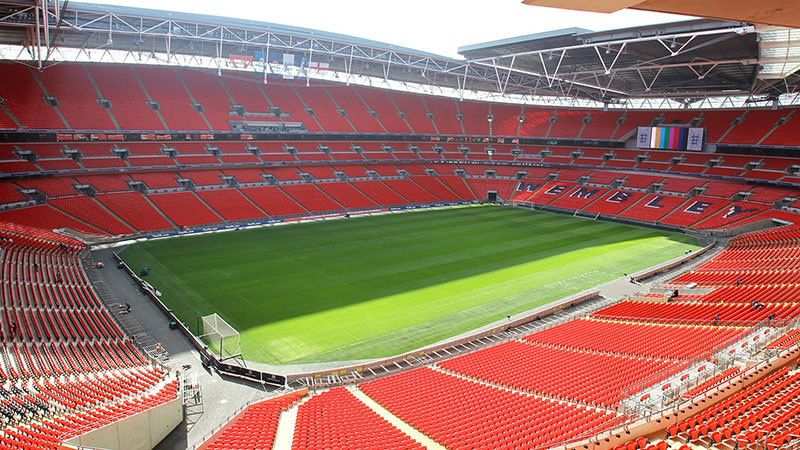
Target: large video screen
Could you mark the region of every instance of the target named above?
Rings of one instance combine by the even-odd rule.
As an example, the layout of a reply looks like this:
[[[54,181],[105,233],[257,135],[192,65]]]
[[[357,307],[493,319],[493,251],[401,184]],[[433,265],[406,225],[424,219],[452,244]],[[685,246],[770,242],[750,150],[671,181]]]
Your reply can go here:
[[[637,144],[637,148],[650,149],[679,150],[702,151],[704,142],[705,132],[705,128],[690,127],[660,126],[662,127],[638,127]]]

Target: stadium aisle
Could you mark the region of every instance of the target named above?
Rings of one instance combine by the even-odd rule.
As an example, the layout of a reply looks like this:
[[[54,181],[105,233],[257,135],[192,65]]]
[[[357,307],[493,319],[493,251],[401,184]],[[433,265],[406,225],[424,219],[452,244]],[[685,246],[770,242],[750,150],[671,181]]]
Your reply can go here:
[[[366,405],[391,424],[399,429],[414,440],[422,444],[427,448],[433,450],[444,450],[445,448],[419,431],[404,422],[392,414],[383,407],[360,390],[354,386],[347,386],[348,390]]]
[[[312,398],[312,395],[307,395],[298,402],[294,404],[288,409],[281,413],[277,428],[273,445],[273,449],[290,449],[292,446],[293,438],[296,426],[296,422],[300,405],[306,402]]]

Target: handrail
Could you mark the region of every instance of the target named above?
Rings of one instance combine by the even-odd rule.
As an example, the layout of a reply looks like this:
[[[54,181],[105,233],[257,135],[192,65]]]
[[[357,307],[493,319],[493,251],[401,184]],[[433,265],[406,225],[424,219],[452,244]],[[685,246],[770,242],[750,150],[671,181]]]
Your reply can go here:
[[[755,371],[759,371],[761,366],[779,355],[800,348],[800,342],[779,352],[763,352],[764,348],[770,343],[770,337],[758,340],[759,345],[754,346],[744,355],[751,361],[759,361],[761,362],[741,371],[725,382],[729,382],[734,379],[743,380]],[[711,378],[721,373],[732,365],[733,360],[729,360],[727,364],[717,364],[703,371],[704,375],[688,379],[683,383],[672,393],[677,399],[682,398],[682,394],[695,387],[701,382]],[[654,416],[661,415],[673,410],[676,406],[671,403],[662,402],[661,407],[656,410],[649,409],[643,404],[631,411],[626,411],[627,420],[622,426],[627,427],[638,421]],[[571,438],[556,446],[550,448],[566,449],[575,443],[587,440],[600,441],[603,435],[613,435],[619,427],[615,429],[606,429],[596,433],[585,433]],[[788,330],[800,328],[800,318],[782,323],[782,328],[774,328],[772,335],[784,333]],[[769,328],[769,324],[765,324],[759,331]],[[743,340],[756,333],[755,329],[753,333],[748,333]],[[698,393],[695,398],[706,394]],[[693,399],[683,399],[690,403]],[[760,354],[760,358],[755,358]]]

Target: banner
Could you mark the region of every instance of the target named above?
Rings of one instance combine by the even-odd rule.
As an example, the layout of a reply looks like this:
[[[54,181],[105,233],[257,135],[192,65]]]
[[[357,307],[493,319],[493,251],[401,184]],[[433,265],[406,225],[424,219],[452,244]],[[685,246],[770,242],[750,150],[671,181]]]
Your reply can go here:
[[[681,150],[702,151],[703,146],[704,128],[672,126],[663,126],[661,127],[638,127],[637,134],[637,148],[647,149]]]
[[[704,138],[704,128],[689,128],[688,139],[686,150],[697,151],[702,151],[702,149]]]
[[[324,71],[329,70],[329,63],[319,62],[310,62],[308,66],[311,70],[312,69],[320,71]]]

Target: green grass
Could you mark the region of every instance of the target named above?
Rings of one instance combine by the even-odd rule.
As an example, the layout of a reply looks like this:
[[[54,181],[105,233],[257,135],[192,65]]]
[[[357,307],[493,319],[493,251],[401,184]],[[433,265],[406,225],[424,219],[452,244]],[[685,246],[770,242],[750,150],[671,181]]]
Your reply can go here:
[[[505,207],[471,207],[377,216],[148,241],[128,247],[121,256],[137,273],[144,265],[153,268],[147,280],[163,292],[163,301],[195,329],[198,316],[217,312],[240,332],[244,357],[249,360],[277,364],[351,360],[389,356],[418,348],[555,300],[683,254],[685,250],[699,248],[695,239],[677,233]]]

